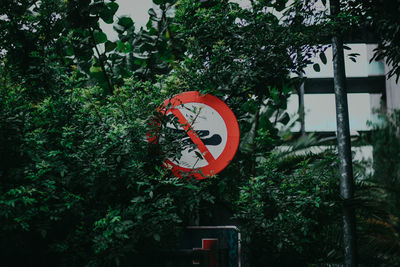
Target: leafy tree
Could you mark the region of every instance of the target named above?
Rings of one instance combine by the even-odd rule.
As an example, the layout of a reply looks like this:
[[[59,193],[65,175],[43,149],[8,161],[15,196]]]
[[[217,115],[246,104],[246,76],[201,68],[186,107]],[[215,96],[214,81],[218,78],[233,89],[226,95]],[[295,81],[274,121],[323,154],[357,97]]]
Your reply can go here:
[[[176,26],[169,14],[174,6],[170,3],[162,3],[159,5],[161,14],[158,14],[152,7],[149,11],[150,18],[146,26],[146,29],[142,28],[136,33],[134,31],[134,24],[131,18],[127,17],[121,17],[114,26],[120,39],[115,42],[106,41],[106,52],[108,60],[108,65],[114,77],[120,81],[124,78],[133,76],[139,79],[156,81],[156,75],[166,74],[170,72],[174,61],[180,58],[183,53],[183,49],[179,44],[179,40],[175,40],[176,30]]]
[[[169,25],[169,33],[165,30],[167,17],[159,29],[149,26],[149,34],[143,30],[135,35],[131,18],[119,18],[116,26],[121,40],[110,42],[99,26],[99,19],[111,24],[118,6],[115,2],[92,1],[41,1],[43,3],[10,1],[2,13],[1,30],[13,43],[2,42],[0,126],[1,155],[8,155],[1,162],[0,174],[2,178],[0,189],[1,253],[5,265],[71,266],[80,265],[123,265],[135,260],[139,265],[145,253],[170,245],[179,233],[179,229],[190,221],[194,210],[201,201],[213,201],[213,197],[205,190],[207,183],[189,182],[172,178],[168,170],[160,170],[163,150],[150,149],[145,137],[157,106],[168,96],[155,75],[169,72],[172,60],[168,59],[169,40],[174,32],[173,24]],[[17,55],[31,51],[42,61],[31,61],[33,67],[32,76],[25,75],[29,71]],[[21,32],[14,29],[14,23],[22,26],[30,22],[34,27],[22,32],[32,39],[16,41]],[[132,65],[122,74],[124,64],[130,54],[135,56],[130,58]],[[147,75],[139,76],[138,66],[147,66]],[[35,41],[45,37],[45,46],[36,45]],[[55,17],[53,24],[44,19],[50,14]],[[164,69],[159,68],[160,60],[169,62]],[[147,53],[152,56],[137,62],[140,56]],[[154,45],[154,35],[159,35],[160,41]],[[39,88],[37,80],[45,81]],[[131,76],[136,77],[128,81],[123,79]],[[152,80],[154,84],[145,81]]]
[[[65,27],[62,14],[66,4],[62,1],[46,0],[42,2],[26,0],[19,1],[13,0],[7,0],[2,2],[2,6],[0,10],[0,34],[2,38],[0,42],[0,57],[2,61],[4,76],[12,83],[17,82],[30,91],[30,97],[38,99],[58,91],[54,87],[55,84],[60,83],[60,74],[67,70],[64,64],[63,39],[60,33]]]
[[[376,48],[374,56],[371,60],[384,60],[392,67],[388,73],[388,77],[396,76],[396,81],[398,81],[400,74],[400,37],[399,22],[397,16],[400,6],[400,2],[396,0],[380,0],[376,1],[368,0],[357,1],[351,0],[347,0],[342,3],[345,7],[346,12],[357,18],[357,27],[362,27],[374,33],[378,40],[378,47]]]
[[[313,10],[313,5],[303,5],[297,1],[290,5],[283,1],[277,3],[265,1],[251,1],[252,8],[242,8],[239,4],[226,1],[180,1],[177,5],[175,18],[180,27],[179,31],[187,48],[186,55],[176,68],[174,73],[181,81],[181,90],[195,90],[216,95],[224,99],[237,116],[241,131],[241,141],[240,150],[232,163],[220,176],[223,200],[229,203],[236,199],[238,192],[238,184],[247,183],[248,178],[257,174],[257,161],[263,160],[275,146],[282,144],[281,133],[277,129],[294,122],[285,111],[288,97],[300,85],[301,79],[290,77],[290,71],[301,72],[304,67],[311,62],[310,58],[322,48],[318,44],[319,40],[325,38],[326,34],[322,22],[311,25],[305,24]],[[277,12],[285,12],[286,16],[280,18]]]
[[[1,107],[1,154],[10,157],[9,161],[2,162],[1,171],[2,181],[0,190],[1,254],[5,265],[33,265],[64,266],[92,264],[97,265],[123,264],[127,260],[139,261],[138,255],[169,245],[177,236],[180,227],[187,224],[195,207],[202,201],[212,201],[213,197],[203,190],[207,185],[172,178],[168,170],[160,169],[162,154],[158,157],[149,147],[145,137],[149,129],[148,122],[157,106],[157,99],[163,99],[150,84],[129,81],[105,101],[98,87],[68,89],[60,97],[49,97],[38,103],[30,102],[28,92],[20,88],[2,88]],[[67,84],[76,82],[68,79]]]

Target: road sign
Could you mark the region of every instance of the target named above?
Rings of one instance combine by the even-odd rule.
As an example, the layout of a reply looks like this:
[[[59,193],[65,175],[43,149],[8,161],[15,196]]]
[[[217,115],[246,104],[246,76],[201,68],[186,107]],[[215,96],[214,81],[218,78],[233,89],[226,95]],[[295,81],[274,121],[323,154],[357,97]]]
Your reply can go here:
[[[209,94],[205,95],[201,95],[196,90],[179,94],[171,99],[166,99],[161,110],[167,115],[171,114],[177,118],[179,124],[168,123],[166,126],[178,132],[186,132],[185,136],[181,141],[183,145],[183,150],[180,158],[170,158],[165,160],[165,166],[171,169],[174,174],[178,177],[188,174],[192,174],[197,179],[203,179],[216,174],[223,170],[232,160],[238,148],[240,136],[238,123],[235,116],[228,106],[221,99]]]

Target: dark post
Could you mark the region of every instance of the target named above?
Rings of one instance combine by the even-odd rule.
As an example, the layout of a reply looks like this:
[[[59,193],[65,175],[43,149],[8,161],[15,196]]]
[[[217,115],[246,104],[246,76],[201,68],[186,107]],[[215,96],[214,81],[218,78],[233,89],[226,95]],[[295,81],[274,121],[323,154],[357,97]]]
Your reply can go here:
[[[333,59],[334,81],[334,86],[336,105],[337,131],[338,150],[340,161],[340,194],[343,200],[343,223],[344,245],[344,266],[349,267],[358,266],[357,259],[357,244],[356,239],[355,216],[354,209],[350,202],[354,196],[354,188],[350,138],[347,95],[345,68],[344,62],[343,43],[341,35],[337,33],[335,33],[332,39]],[[330,3],[331,14],[334,18],[340,13],[340,0],[331,0]]]
[[[306,135],[305,134],[305,117],[304,98],[304,82],[302,82],[299,89],[299,95],[298,93],[299,101],[299,108],[298,112],[300,119],[300,131],[302,136]],[[303,73],[301,72],[299,77],[302,78],[303,78]]]

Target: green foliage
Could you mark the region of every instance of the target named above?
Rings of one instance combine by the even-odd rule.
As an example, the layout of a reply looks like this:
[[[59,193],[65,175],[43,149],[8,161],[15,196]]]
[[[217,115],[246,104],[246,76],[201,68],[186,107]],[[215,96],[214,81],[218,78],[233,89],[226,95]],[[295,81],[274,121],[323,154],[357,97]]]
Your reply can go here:
[[[34,1],[20,0],[7,0],[2,2],[0,12],[0,34],[2,37],[0,41],[0,58],[2,62],[4,75],[8,78],[11,83],[17,82],[18,85],[23,85],[24,89],[29,91],[29,97],[36,99],[58,92],[54,87],[60,80],[60,74],[65,72],[63,38],[60,34],[65,28],[65,22],[60,14],[64,13],[65,5],[64,1],[47,0],[41,1],[40,5]]]
[[[392,189],[385,186],[380,182],[368,179],[358,182],[355,201],[356,201],[358,214],[358,226],[359,246],[360,264],[367,266],[373,265],[376,266],[399,266],[400,255],[399,254],[400,243],[399,226],[399,215],[398,204],[399,198],[398,194],[393,194]]]
[[[343,3],[348,13],[352,14],[353,16],[357,18],[357,27],[366,29],[374,33],[377,38],[378,47],[374,50],[375,54],[371,60],[385,60],[387,64],[391,66],[390,70],[388,72],[388,77],[396,76],[396,81],[398,81],[400,76],[400,29],[397,15],[400,7],[399,1],[395,0],[375,0],[377,1],[365,0],[358,1],[348,0]]]
[[[342,13],[338,21],[332,21],[324,12],[318,13],[311,1],[251,1],[252,9],[241,8],[238,4],[225,1],[153,0],[160,10],[149,9],[150,18],[145,28],[137,29],[131,17],[115,17],[118,6],[116,1],[45,0],[41,1],[5,0],[0,11],[0,108],[0,254],[4,265],[65,266],[107,266],[135,264],[146,267],[146,257],[158,250],[175,245],[181,228],[198,219],[204,224],[213,220],[209,215],[227,213],[226,218],[234,213],[242,228],[248,262],[256,266],[268,264],[294,266],[333,264],[340,262],[342,256],[336,156],[332,153],[297,155],[291,152],[314,143],[314,138],[300,138],[290,152],[276,154],[277,147],[290,141],[292,136],[288,130],[295,120],[285,112],[287,99],[303,81],[290,77],[290,71],[300,73],[314,55],[319,55],[322,63],[326,65],[325,46],[317,44],[328,42],[332,31],[343,31],[358,23],[359,13]],[[164,126],[167,122],[176,123],[176,119],[155,112],[162,102],[177,92],[195,90],[216,95],[225,101],[238,117],[241,131],[240,149],[229,167],[212,180],[198,181],[174,178],[168,169],[161,168],[162,160],[179,156],[183,145],[177,135]],[[383,248],[360,246],[366,262],[394,266],[398,260],[398,178],[396,158],[398,154],[398,113],[385,126],[374,134],[375,172],[373,181],[359,179],[360,192],[354,202],[361,207],[358,215],[360,240]],[[118,34],[118,40],[110,40],[100,27],[100,22],[110,23]],[[157,144],[148,144],[148,135],[160,137]],[[384,50],[390,58],[395,64],[395,55]]]
[[[290,71],[300,72],[310,61],[311,56],[321,49],[317,44],[324,32],[319,25],[311,26],[306,30],[313,33],[313,40],[309,35],[301,33],[305,29],[304,20],[279,19],[273,12],[286,6],[290,19],[295,12],[308,18],[311,5],[289,4],[284,1],[275,4],[269,1],[252,1],[252,9],[242,8],[239,4],[226,1],[178,1],[175,19],[179,26],[179,33],[187,48],[186,55],[176,68],[176,74],[182,82],[181,90],[195,90],[216,95],[225,100],[238,119],[241,132],[241,142],[240,149],[231,165],[220,175],[221,185],[224,189],[222,198],[229,202],[237,198],[239,185],[247,182],[249,176],[256,175],[256,162],[260,160],[274,148],[282,143],[278,128],[285,127],[293,122],[285,111],[288,97],[300,83],[299,79],[290,77]],[[320,29],[321,34],[315,34]]]
[[[396,110],[389,115],[379,114],[380,123],[373,125],[374,129],[371,138],[371,143],[373,144],[374,172],[374,179],[395,191],[400,191],[400,167],[399,163],[396,159],[399,157],[400,153],[399,125],[400,125],[400,112]]]
[[[312,160],[309,154],[291,161],[296,167],[293,171],[285,172],[288,168],[281,169],[279,155],[269,157],[266,162],[257,166],[263,171],[261,175],[250,179],[249,183],[240,187],[240,196],[236,204],[237,210],[235,216],[239,220],[243,234],[246,258],[250,266],[270,265],[275,266],[305,266],[309,264],[328,263],[335,263],[341,256],[334,253],[340,252],[340,243],[334,242],[342,237],[339,222],[340,214],[339,197],[337,191],[338,186],[336,156],[327,152],[322,158]]]
[[[112,265],[136,258],[139,253],[164,247],[174,242],[181,227],[187,224],[200,201],[212,201],[213,197],[203,190],[205,184],[171,178],[171,173],[155,166],[161,166],[162,154],[155,154],[148,146],[145,136],[149,130],[148,125],[158,104],[157,99],[163,99],[149,83],[135,82],[131,80],[105,100],[98,87],[65,89],[65,93],[58,97],[49,97],[38,103],[32,103],[23,89],[2,88],[1,107],[1,155],[7,155],[7,161],[1,161],[1,171],[2,181],[0,189],[1,252],[3,263],[68,266],[75,265]],[[73,79],[65,81],[67,85],[76,83]]]
[[[399,163],[395,159],[400,153],[399,133],[400,117],[400,113],[397,109],[388,114],[378,114],[379,119],[378,123],[370,124],[373,128],[371,134],[364,139],[373,147],[373,162],[364,162],[363,164],[369,168],[373,167],[372,173],[364,174],[357,184],[358,189],[356,199],[359,208],[360,254],[363,255],[360,262],[367,265],[384,266],[399,266],[400,254],[400,213],[399,206],[400,202],[399,185]]]
[[[65,72],[71,72],[76,69],[86,78],[86,84],[98,84],[103,90],[104,95],[114,94],[114,86],[121,86],[124,79],[134,76],[144,80],[156,80],[156,75],[168,73],[171,69],[173,61],[180,57],[183,51],[179,39],[175,40],[177,26],[169,15],[174,1],[168,1],[160,4],[161,14],[156,14],[154,10],[150,10],[150,19],[146,29],[142,29],[136,34],[132,18],[124,17],[114,20],[118,5],[115,1],[75,1],[47,0],[40,3],[29,1],[10,0],[5,2],[0,14],[0,34],[4,37],[0,43],[1,57],[7,59],[6,70],[13,80],[23,80],[26,88],[32,90],[31,95],[40,99],[54,92],[54,84],[62,82],[58,78]],[[110,40],[100,27],[100,21],[110,24],[116,22],[114,29],[118,32],[119,40]]]

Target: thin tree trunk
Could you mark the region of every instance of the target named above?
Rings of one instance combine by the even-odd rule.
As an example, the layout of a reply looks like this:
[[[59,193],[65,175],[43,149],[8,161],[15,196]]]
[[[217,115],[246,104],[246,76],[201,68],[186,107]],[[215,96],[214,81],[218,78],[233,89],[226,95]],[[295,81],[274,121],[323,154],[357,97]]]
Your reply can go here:
[[[251,158],[252,162],[251,169],[251,173],[254,177],[255,174],[256,164],[256,154],[255,156],[256,150],[256,140],[258,133],[259,124],[259,120],[260,114],[261,105],[260,103],[260,108],[259,106],[255,115],[255,119],[254,130],[252,138]]]
[[[89,28],[90,34],[91,32],[91,37],[93,45],[98,56],[98,58],[102,72],[107,83],[107,87],[110,95],[113,95],[114,91],[111,79],[106,71],[104,63],[102,57],[101,59],[101,54],[98,49],[94,35],[94,30],[91,28]]]
[[[334,81],[334,86],[336,105],[337,131],[338,149],[340,164],[339,168],[340,172],[340,194],[343,200],[343,226],[344,248],[344,266],[349,267],[353,267],[358,266],[357,257],[357,242],[355,222],[355,214],[354,209],[351,203],[354,196],[354,188],[350,136],[348,111],[347,94],[345,69],[343,47],[343,41],[340,34],[335,34],[332,39],[333,59]],[[330,0],[331,15],[336,16],[340,13],[340,0]]]
[[[306,135],[305,134],[305,117],[304,98],[304,82],[302,82],[300,86],[298,95],[299,99],[299,108],[298,112],[300,121],[300,131],[302,136]],[[303,74],[301,71],[300,76],[300,78],[303,78]]]

